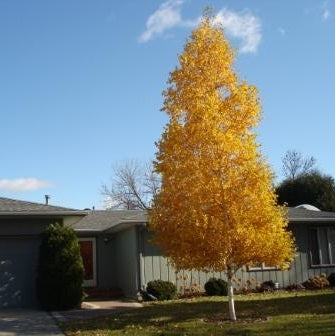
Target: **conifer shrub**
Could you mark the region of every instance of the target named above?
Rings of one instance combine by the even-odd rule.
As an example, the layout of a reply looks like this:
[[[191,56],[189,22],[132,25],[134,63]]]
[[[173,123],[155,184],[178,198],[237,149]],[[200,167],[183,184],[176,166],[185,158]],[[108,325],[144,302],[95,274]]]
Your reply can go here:
[[[156,280],[155,280],[153,281],[148,282],[147,287],[147,292],[155,297],[159,300],[168,300],[176,298],[177,290],[176,286],[171,282],[170,281]]]
[[[63,310],[78,307],[82,301],[83,291],[82,287],[84,271],[83,264],[76,235],[73,229],[57,224],[51,224],[45,231],[42,236],[42,241],[40,247],[36,281],[37,297],[41,307],[46,310]]]
[[[204,287],[207,295],[210,296],[227,296],[228,294],[228,289],[227,282],[221,279],[213,278],[211,278],[206,282]]]

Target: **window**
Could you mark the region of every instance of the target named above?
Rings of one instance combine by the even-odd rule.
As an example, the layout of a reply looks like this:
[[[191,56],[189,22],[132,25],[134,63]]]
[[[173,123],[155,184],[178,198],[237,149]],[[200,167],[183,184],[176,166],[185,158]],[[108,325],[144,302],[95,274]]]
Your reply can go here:
[[[277,267],[269,266],[267,266],[264,262],[262,263],[256,264],[252,266],[250,266],[248,267],[248,271],[256,271],[271,270],[275,270],[279,269]]]
[[[310,258],[312,266],[323,265],[335,265],[335,227],[317,227],[310,230]]]

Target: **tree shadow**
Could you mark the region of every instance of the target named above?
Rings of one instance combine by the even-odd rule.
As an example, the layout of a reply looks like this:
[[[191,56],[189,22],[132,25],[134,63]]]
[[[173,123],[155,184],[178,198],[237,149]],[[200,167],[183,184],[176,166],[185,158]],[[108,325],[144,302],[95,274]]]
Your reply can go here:
[[[226,331],[226,335],[257,335],[251,330],[248,331],[247,324],[259,320],[269,317],[273,317],[281,315],[293,315],[308,314],[320,316],[335,313],[335,294],[331,292],[306,296],[286,297],[255,299],[246,300],[238,298],[235,302],[238,321],[235,323],[228,320],[228,305],[226,301],[196,300],[187,300],[162,303],[153,303],[145,307],[140,309],[84,321],[71,321],[71,323],[65,325],[65,330],[70,331],[95,330],[122,330],[129,326],[145,328],[150,327],[165,328],[180,323],[191,321],[197,321],[202,322],[207,319],[214,319],[213,323],[225,323],[227,326]],[[334,335],[335,329],[335,323],[329,323],[326,317],[322,324],[318,320],[310,322],[306,327],[306,332],[313,326],[317,332],[315,335],[319,334],[326,335]],[[273,323],[269,324],[273,330],[268,334],[274,335],[278,332],[282,335],[292,335],[292,329],[288,328],[295,328],[295,322],[289,322],[285,324],[285,330],[281,330],[283,326],[279,323]],[[245,326],[244,330],[236,330],[236,323],[240,323]],[[286,334],[286,329],[291,332]],[[326,332],[329,328],[329,334]]]

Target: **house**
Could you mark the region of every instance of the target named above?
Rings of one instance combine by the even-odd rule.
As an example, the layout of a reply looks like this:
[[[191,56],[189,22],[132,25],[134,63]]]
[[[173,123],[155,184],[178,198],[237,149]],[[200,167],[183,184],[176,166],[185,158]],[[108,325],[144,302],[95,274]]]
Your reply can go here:
[[[0,307],[15,307],[32,306],[36,304],[34,284],[40,234],[49,223],[59,222],[74,229],[78,237],[85,269],[84,285],[91,288],[104,289],[120,288],[126,296],[133,296],[150,281],[158,279],[173,281],[178,287],[183,286],[189,287],[195,283],[201,286],[212,276],[225,278],[221,273],[208,273],[197,271],[184,271],[177,274],[158,248],[150,243],[151,234],[147,228],[147,217],[145,211],[133,210],[80,211],[53,206],[0,198]],[[287,272],[261,264],[256,267],[246,267],[239,271],[236,278],[241,280],[235,286],[241,286],[251,279],[260,283],[267,280],[277,281],[281,287],[301,283],[312,276],[324,273],[329,274],[335,271],[335,213],[312,210],[304,208],[289,208],[289,227],[294,235],[298,251]]]
[[[91,258],[95,270],[92,275],[93,285],[98,287],[113,286],[121,288],[126,296],[134,296],[140,288],[144,288],[149,281],[159,279],[173,281],[178,287],[183,286],[189,287],[194,283],[203,286],[209,278],[214,276],[224,278],[224,273],[208,273],[197,271],[185,271],[177,274],[166,258],[162,254],[158,247],[150,244],[151,235],[147,228],[147,219],[144,212],[135,210],[131,211],[113,210],[115,211],[92,211],[85,217],[72,225],[78,235],[79,239],[88,239],[94,242]],[[288,271],[284,271],[261,264],[256,267],[245,267],[236,274],[236,278],[241,280],[237,286],[242,286],[251,278],[260,283],[267,280],[277,281],[282,288],[289,285],[302,283],[310,277],[324,273],[329,274],[335,271],[335,213],[311,210],[304,208],[289,208],[289,227],[293,232],[298,252]]]
[[[87,215],[88,212],[53,206],[15,200],[0,197],[0,309],[6,307],[23,307],[36,305],[36,295],[35,288],[36,270],[40,241],[40,235],[49,224],[58,222],[67,225],[77,221],[81,218]]]

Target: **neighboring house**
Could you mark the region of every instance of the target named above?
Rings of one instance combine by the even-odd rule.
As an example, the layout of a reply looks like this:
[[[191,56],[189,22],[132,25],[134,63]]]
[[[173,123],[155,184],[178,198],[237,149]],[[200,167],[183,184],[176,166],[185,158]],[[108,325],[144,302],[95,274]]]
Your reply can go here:
[[[15,307],[30,306],[36,303],[34,286],[37,255],[38,255],[39,234],[50,222],[60,222],[73,228],[78,236],[85,268],[85,286],[101,289],[113,289],[120,288],[126,296],[135,296],[140,288],[144,288],[149,281],[159,279],[173,281],[178,286],[203,285],[212,276],[224,278],[224,274],[208,272],[186,271],[176,274],[173,268],[162,255],[158,247],[150,243],[151,235],[147,228],[147,217],[145,211],[131,210],[81,211],[0,198],[0,307],[10,306]],[[240,280],[236,284],[239,288],[252,278],[259,283],[268,280],[278,281],[281,287],[301,283],[312,276],[324,273],[329,274],[335,271],[335,213],[308,210],[303,208],[289,208],[290,227],[295,237],[298,252],[288,271],[282,271],[262,264],[252,268],[244,267],[235,277]]]

